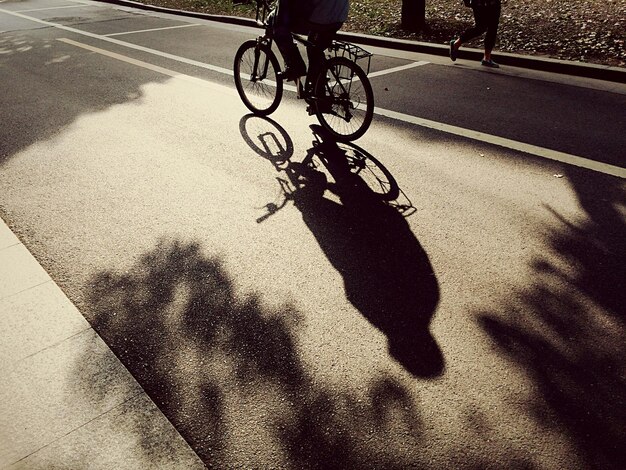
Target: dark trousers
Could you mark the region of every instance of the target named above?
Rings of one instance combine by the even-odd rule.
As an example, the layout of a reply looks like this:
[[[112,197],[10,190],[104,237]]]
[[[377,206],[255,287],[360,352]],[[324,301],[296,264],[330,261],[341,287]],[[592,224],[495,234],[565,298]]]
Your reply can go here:
[[[285,61],[287,67],[297,67],[304,63],[298,48],[290,34],[295,33],[308,35],[307,55],[309,60],[309,68],[306,81],[313,80],[324,59],[324,50],[329,47],[337,32],[341,27],[342,23],[323,25],[314,23],[301,19],[298,11],[292,11],[292,7],[289,2],[279,2],[279,8],[273,13],[272,26],[274,40]]]
[[[298,11],[296,11],[292,2],[286,1],[280,1],[270,17],[274,40],[288,66],[292,66],[291,62],[298,59],[302,59],[294,42],[291,35],[292,32],[304,33],[304,26],[298,20]]]
[[[501,10],[501,6],[499,4],[491,6],[472,7],[475,20],[475,26],[464,31],[460,37],[462,44],[486,32],[485,41],[485,49],[491,51],[495,45]]]
[[[325,58],[325,51],[331,44],[337,32],[342,25],[341,24],[323,25],[311,24],[311,28],[308,35],[308,40],[310,44],[307,47],[307,54],[309,62],[309,67],[306,79],[306,88],[311,89],[315,85],[312,81],[316,79]]]

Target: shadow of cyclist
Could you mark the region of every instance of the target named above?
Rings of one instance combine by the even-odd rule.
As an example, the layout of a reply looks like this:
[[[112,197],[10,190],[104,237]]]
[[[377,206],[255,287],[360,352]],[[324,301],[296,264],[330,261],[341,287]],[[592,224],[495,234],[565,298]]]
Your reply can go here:
[[[357,175],[351,171],[342,148],[318,126],[311,126],[317,139],[309,152],[322,162],[334,181],[326,187],[339,198],[340,204],[324,197],[316,197],[320,191],[295,192],[294,203],[302,213],[304,221],[316,238],[328,259],[343,277],[347,298],[370,322],[387,336],[390,354],[410,372],[416,376],[431,377],[441,374],[444,367],[442,353],[429,331],[429,324],[439,300],[439,289],[437,280],[427,255],[412,232],[405,218],[394,208],[387,204]]]
[[[409,372],[418,377],[434,377],[443,373],[444,363],[443,356],[428,327],[439,300],[438,283],[427,255],[419,243],[402,214],[371,188],[351,165],[346,152],[361,154],[361,158],[367,158],[367,152],[352,144],[339,144],[319,126],[310,126],[316,139],[302,162],[290,160],[293,149],[288,136],[282,127],[270,120],[265,120],[278,131],[278,136],[270,138],[267,130],[259,133],[258,138],[267,142],[281,141],[276,154],[271,158],[268,145],[250,145],[257,153],[275,163],[287,176],[287,180],[280,182],[287,197],[281,206],[268,207],[270,212],[278,210],[292,200],[330,262],[342,276],[348,300],[363,314],[366,319],[387,336],[390,354]],[[245,140],[250,144],[255,140],[246,134],[245,122],[241,128]]]

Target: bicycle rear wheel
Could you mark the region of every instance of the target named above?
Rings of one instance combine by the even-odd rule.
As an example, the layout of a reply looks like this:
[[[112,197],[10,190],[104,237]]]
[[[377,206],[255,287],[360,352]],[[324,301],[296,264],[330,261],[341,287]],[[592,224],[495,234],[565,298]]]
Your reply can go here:
[[[269,47],[254,40],[243,42],[235,55],[234,68],[234,77],[237,90],[245,106],[256,115],[267,116],[276,110],[282,98],[283,90],[283,82],[278,76],[279,64],[275,54]]]
[[[316,115],[321,125],[326,129],[339,141],[351,141],[360,138],[368,129],[372,121],[374,109],[374,101],[372,88],[365,72],[354,62],[343,57],[334,57],[326,61],[317,79],[315,89],[315,107]]]

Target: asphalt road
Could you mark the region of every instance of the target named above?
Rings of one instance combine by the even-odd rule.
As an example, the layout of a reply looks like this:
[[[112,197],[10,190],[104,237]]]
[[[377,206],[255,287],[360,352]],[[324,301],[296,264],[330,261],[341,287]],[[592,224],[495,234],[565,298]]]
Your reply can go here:
[[[465,61],[455,65],[434,57],[375,50],[372,79],[378,111],[370,131],[354,145],[339,145],[318,134],[302,103],[288,96],[270,120],[250,116],[236,95],[230,71],[237,46],[255,35],[255,30],[71,0],[1,1],[0,7],[0,213],[208,466],[231,468],[621,468],[626,448],[625,316],[626,242],[625,200],[626,91],[622,85],[515,70],[490,71]],[[401,193],[387,202],[371,192],[388,189],[377,178],[393,178]],[[364,162],[371,171],[356,179],[348,162]],[[103,394],[84,381],[84,394]],[[298,163],[315,162],[314,171]]]

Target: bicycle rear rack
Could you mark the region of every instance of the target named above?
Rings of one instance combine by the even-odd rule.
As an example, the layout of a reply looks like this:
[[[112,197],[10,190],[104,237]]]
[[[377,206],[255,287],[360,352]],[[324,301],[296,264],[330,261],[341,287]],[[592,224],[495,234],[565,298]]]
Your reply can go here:
[[[328,50],[332,57],[344,57],[356,63],[368,74],[370,73],[371,58],[373,54],[362,48],[354,44],[346,42],[334,40]]]

